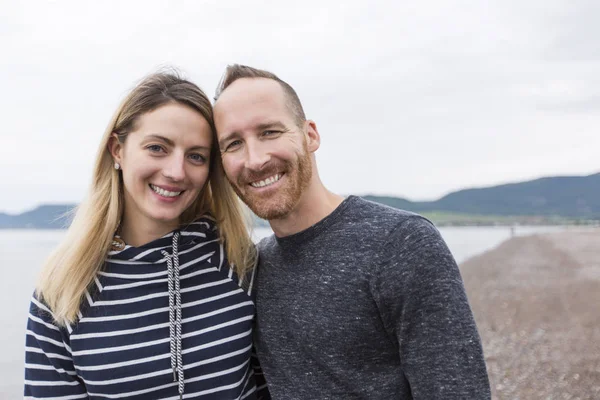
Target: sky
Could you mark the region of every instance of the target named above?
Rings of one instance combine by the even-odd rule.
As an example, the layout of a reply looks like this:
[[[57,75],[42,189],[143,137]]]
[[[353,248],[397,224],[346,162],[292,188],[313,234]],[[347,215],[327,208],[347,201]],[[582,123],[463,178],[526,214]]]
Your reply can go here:
[[[421,1],[417,2],[348,0],[343,2],[238,0],[198,1],[0,1],[0,174],[4,195],[0,197],[0,212],[19,213],[47,203],[71,203],[80,201],[87,191],[100,138],[123,96],[145,75],[172,65],[212,96],[227,64],[240,63],[272,71],[296,88],[308,118],[315,120],[322,140],[316,157],[321,178],[329,189],[340,194],[371,194],[399,196],[414,200],[434,200],[452,191],[558,175],[585,175],[600,172],[600,15],[600,2],[594,0]]]

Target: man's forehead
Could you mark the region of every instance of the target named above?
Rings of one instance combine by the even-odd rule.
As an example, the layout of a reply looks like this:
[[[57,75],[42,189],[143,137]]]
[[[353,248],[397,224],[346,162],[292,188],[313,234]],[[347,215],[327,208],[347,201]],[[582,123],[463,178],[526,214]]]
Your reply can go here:
[[[217,127],[218,128],[218,133],[225,133],[226,130],[228,133],[235,132],[241,133],[244,132],[250,132],[263,130],[271,126],[284,126],[284,120],[286,116],[283,112],[278,112],[270,111],[265,108],[257,107],[249,112],[237,113],[228,113],[225,109],[224,118],[221,119],[222,125]]]
[[[272,79],[262,78],[241,78],[235,81],[222,92],[215,104],[215,109],[220,108],[226,108],[237,104],[246,103],[270,103],[285,102],[285,97],[280,84]]]

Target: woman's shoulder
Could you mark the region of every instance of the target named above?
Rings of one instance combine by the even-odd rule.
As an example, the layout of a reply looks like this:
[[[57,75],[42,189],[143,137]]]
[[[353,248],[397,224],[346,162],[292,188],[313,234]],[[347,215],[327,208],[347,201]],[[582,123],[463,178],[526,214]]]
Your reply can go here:
[[[37,334],[45,332],[49,329],[55,331],[63,332],[68,329],[68,326],[63,326],[58,323],[53,312],[50,307],[43,298],[44,297],[35,290],[30,301],[27,330]]]

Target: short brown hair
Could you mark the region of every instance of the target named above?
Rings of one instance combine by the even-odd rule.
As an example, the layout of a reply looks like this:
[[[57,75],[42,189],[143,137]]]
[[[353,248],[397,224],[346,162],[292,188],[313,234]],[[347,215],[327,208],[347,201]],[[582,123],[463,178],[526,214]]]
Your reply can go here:
[[[262,70],[239,64],[231,64],[233,65],[228,65],[216,91],[214,100],[216,101],[225,89],[238,79],[245,78],[264,78],[273,80],[279,83],[283,90],[286,97],[288,107],[294,118],[297,125],[301,127],[306,120],[306,117],[300,100],[295,90],[286,82],[277,77],[276,75],[268,71]]]

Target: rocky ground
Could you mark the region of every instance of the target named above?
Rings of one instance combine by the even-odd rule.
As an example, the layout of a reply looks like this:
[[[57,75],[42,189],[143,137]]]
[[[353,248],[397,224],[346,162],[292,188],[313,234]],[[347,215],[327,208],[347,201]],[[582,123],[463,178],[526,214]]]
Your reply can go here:
[[[600,399],[600,231],[587,230],[512,238],[494,249],[461,264],[461,271],[482,339],[494,399],[503,400],[563,399]]]

